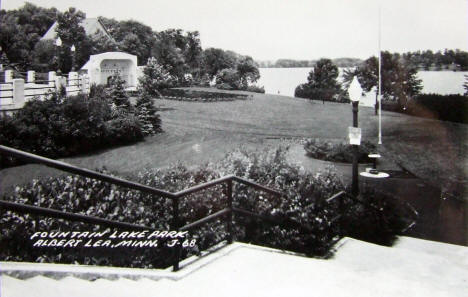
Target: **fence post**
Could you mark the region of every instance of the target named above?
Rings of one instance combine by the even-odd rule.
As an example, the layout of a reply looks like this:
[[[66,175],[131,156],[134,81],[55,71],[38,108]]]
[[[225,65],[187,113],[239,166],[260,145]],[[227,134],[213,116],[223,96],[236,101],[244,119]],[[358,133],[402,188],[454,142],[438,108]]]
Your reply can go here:
[[[11,70],[6,70],[5,73],[5,81],[6,83],[11,82],[13,82],[13,71]]]
[[[227,230],[228,235],[227,240],[230,245],[233,241],[233,206],[232,183],[232,179],[228,179],[226,183],[227,188],[226,195],[227,195],[229,212],[226,216]]]
[[[173,199],[173,217],[171,229],[176,232],[179,228],[179,199],[178,197]],[[174,248],[174,254],[173,271],[178,271],[179,269],[180,248],[180,245],[175,245]]]
[[[68,81],[67,96],[74,95],[75,95],[79,92],[78,81],[78,72],[69,72],[68,77]]]
[[[55,90],[57,93],[61,92],[62,87],[66,91],[67,80],[66,77],[60,76],[56,76],[55,79]]]
[[[30,83],[34,83],[35,81],[35,71],[30,70],[28,71],[27,72],[27,82]]]
[[[23,107],[25,103],[25,88],[24,79],[13,79],[13,103],[15,104],[15,108],[23,108]]]

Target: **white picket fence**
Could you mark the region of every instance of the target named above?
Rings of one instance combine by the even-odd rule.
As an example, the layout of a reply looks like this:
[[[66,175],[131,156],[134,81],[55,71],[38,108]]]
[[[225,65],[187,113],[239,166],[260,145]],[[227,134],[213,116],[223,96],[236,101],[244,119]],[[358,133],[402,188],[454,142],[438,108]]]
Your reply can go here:
[[[35,80],[35,71],[28,71],[26,83],[23,78],[17,79],[13,78],[13,71],[8,69],[5,73],[5,82],[0,84],[0,115],[10,114],[22,108],[26,102],[34,98],[38,98],[43,101],[46,97],[55,92],[59,92],[61,88],[65,89],[67,96],[72,96],[80,93],[89,93],[90,87],[89,77],[86,75],[79,75],[78,72],[71,72],[66,76],[58,76],[54,71],[48,72],[48,80]]]

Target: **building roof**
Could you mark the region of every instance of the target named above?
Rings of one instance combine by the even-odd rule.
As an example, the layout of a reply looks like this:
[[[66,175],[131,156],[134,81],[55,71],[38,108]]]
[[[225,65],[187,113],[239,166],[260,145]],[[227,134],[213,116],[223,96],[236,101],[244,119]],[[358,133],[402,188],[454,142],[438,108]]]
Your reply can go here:
[[[81,25],[84,29],[86,33],[86,35],[91,36],[99,32],[108,37],[111,41],[116,42],[108,32],[105,27],[102,23],[98,18],[87,18],[82,21]],[[57,35],[56,31],[57,23],[58,22],[54,22],[54,23],[43,36],[40,40],[51,40],[56,39]]]

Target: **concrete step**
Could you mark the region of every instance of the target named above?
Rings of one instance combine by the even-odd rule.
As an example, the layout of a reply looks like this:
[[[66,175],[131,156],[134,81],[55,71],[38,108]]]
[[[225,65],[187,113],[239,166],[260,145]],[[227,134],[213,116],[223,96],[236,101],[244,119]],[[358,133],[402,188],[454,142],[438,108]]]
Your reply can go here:
[[[401,237],[394,247],[385,247],[345,237],[337,244],[335,256],[328,260],[309,258],[292,253],[241,243],[235,243],[221,248],[201,258],[194,257],[183,262],[181,271],[131,269],[104,267],[24,263],[20,264],[0,263],[2,273],[0,297],[48,296],[100,296],[201,296],[205,297],[216,296],[334,296],[430,296],[465,297],[468,290],[468,248],[406,237]],[[4,273],[18,273],[24,268],[23,276],[32,273],[39,274],[31,278],[19,279]],[[51,274],[56,266],[59,273]],[[57,277],[60,273],[67,275],[61,278]]]

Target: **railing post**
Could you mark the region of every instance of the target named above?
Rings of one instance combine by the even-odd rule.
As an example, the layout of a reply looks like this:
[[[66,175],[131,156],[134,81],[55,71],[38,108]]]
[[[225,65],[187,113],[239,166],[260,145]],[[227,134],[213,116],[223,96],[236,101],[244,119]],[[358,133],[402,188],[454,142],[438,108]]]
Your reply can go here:
[[[16,108],[23,108],[23,107],[25,103],[25,84],[23,79],[13,79],[13,101],[15,105]]]
[[[227,236],[227,240],[230,245],[233,241],[233,206],[232,183],[232,179],[230,179],[225,182],[227,187],[226,196],[227,194],[229,212],[226,216],[227,230],[228,235]]]
[[[179,230],[179,199],[178,197],[173,199],[173,217],[171,229],[175,231]],[[180,249],[180,245],[176,245],[175,247],[174,245],[174,254],[173,271],[178,271],[179,269]]]
[[[339,230],[340,236],[344,236],[343,228],[344,228],[345,209],[344,204],[345,194],[342,194],[339,198],[338,205],[340,218],[339,216]]]

